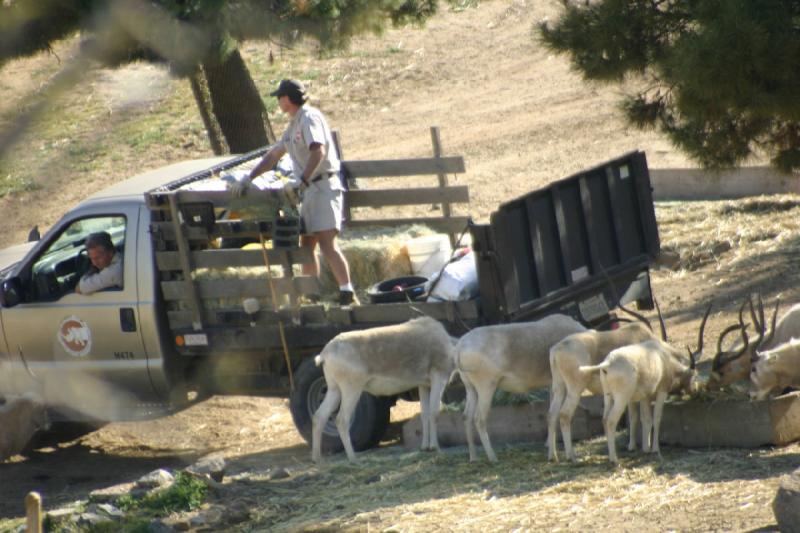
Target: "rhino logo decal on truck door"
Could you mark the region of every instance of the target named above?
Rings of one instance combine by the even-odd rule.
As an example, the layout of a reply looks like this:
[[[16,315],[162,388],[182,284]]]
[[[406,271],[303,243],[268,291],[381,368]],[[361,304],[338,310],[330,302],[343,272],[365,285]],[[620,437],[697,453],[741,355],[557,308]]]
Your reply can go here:
[[[90,352],[92,344],[92,340],[91,331],[89,327],[83,320],[74,315],[67,318],[62,321],[58,331],[58,339],[62,347],[70,354],[77,357],[84,356]]]

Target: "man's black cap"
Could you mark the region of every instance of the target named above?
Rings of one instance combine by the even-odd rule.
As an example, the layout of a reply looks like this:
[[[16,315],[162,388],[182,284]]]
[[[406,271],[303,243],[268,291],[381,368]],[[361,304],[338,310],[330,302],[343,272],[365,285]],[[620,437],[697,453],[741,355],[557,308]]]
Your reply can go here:
[[[274,97],[291,96],[304,97],[306,94],[305,87],[300,81],[292,79],[285,79],[280,82],[278,89],[277,89],[269,94]]]

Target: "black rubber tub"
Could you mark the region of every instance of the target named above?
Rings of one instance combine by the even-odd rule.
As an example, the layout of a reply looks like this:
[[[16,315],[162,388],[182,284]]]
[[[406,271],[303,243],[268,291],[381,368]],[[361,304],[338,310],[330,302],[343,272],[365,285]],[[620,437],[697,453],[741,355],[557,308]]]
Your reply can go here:
[[[425,283],[429,280],[425,277],[419,276],[406,276],[386,280],[373,285],[367,292],[370,302],[375,304],[384,303],[395,303],[418,300],[425,292]]]

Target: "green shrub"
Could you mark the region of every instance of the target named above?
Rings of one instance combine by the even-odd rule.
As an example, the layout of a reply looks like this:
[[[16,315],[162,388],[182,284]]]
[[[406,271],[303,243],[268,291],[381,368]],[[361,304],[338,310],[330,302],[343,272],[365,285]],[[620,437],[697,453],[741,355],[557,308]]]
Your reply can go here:
[[[128,494],[121,496],[117,501],[117,505],[122,511],[142,510],[149,511],[158,516],[164,516],[177,511],[189,511],[197,509],[203,502],[209,488],[203,481],[184,472],[180,472],[176,475],[174,483],[167,489],[151,491],[139,499]]]

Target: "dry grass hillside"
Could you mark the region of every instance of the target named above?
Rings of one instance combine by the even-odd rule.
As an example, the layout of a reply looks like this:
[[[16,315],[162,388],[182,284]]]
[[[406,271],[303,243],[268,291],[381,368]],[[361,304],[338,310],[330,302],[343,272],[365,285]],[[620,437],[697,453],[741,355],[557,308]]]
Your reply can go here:
[[[440,126],[445,152],[464,155],[469,169],[464,179],[472,189],[471,213],[479,219],[487,216],[497,204],[585,167],[633,149],[646,149],[652,166],[683,166],[687,162],[658,135],[627,129],[616,112],[617,89],[586,84],[569,70],[568,62],[543,50],[532,38],[533,23],[556,14],[557,2],[516,1],[489,1],[459,13],[445,10],[422,29],[389,30],[384,36],[357,39],[351,50],[320,59],[314,52],[274,48],[278,64],[270,68],[267,58],[268,44],[246,43],[243,54],[265,99],[280,75],[290,75],[305,80],[334,127],[341,132],[345,154],[352,158],[386,158],[427,154],[430,150],[429,126]],[[72,90],[50,103],[47,112],[12,153],[0,160],[0,186],[20,191],[0,199],[4,215],[0,246],[20,241],[34,223],[49,227],[70,205],[96,190],[139,171],[183,159],[208,155],[210,150],[185,81],[169,79],[165,71],[149,65],[133,65],[122,69],[92,71]],[[53,53],[6,64],[0,73],[0,127],[8,127],[20,111],[36,101],[36,93],[71,56],[75,41],[55,45]],[[275,129],[282,129],[283,117],[275,116]]]
[[[774,522],[770,506],[780,476],[800,465],[798,444],[775,450],[666,450],[663,463],[636,455],[623,456],[623,468],[606,467],[602,440],[580,444],[584,459],[576,465],[546,465],[541,443],[502,449],[500,466],[467,463],[463,449],[439,456],[402,453],[394,446],[369,454],[361,465],[351,466],[335,460],[318,468],[309,464],[309,451],[297,435],[282,399],[216,398],[177,415],[150,423],[114,424],[58,450],[0,466],[0,519],[19,516],[16,505],[26,489],[43,487],[50,508],[98,487],[128,480],[157,466],[173,466],[215,449],[227,456],[237,477],[214,504],[229,516],[245,505],[249,518],[238,526],[223,523],[216,529],[277,530],[488,531],[595,530],[767,531]],[[372,159],[430,154],[429,126],[440,126],[445,153],[464,155],[468,171],[457,180],[471,186],[470,214],[483,221],[499,204],[562,177],[634,149],[645,150],[652,168],[691,166],[660,134],[627,128],[616,111],[619,88],[587,84],[571,71],[566,58],[549,54],[532,38],[534,22],[558,14],[557,0],[492,0],[459,12],[445,9],[422,29],[405,28],[356,40],[348,51],[321,58],[311,49],[274,49],[276,65],[268,65],[269,44],[246,43],[242,51],[264,98],[282,76],[303,78],[341,136],[345,157]],[[73,204],[93,192],[137,172],[179,160],[211,154],[187,84],[148,64],[88,73],[77,87],[55,99],[13,152],[0,158],[0,247],[22,241],[35,223],[45,230]],[[800,198],[790,195],[730,201],[660,202],[656,205],[662,245],[677,258],[671,267],[653,270],[653,290],[663,304],[673,341],[694,344],[699,317],[708,301],[715,301],[706,342],[711,345],[748,292],[761,292],[770,303],[780,292],[784,302],[797,302]],[[0,68],[0,131],[8,127],[70,56],[74,41],[55,45],[54,53],[14,62]],[[269,473],[280,465],[292,473],[288,480],[274,481]],[[275,129],[282,130],[284,117],[274,116]],[[394,421],[408,416],[409,409],[393,414]]]

